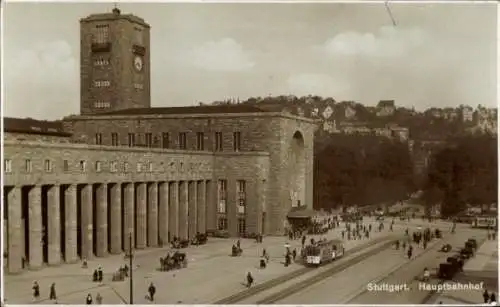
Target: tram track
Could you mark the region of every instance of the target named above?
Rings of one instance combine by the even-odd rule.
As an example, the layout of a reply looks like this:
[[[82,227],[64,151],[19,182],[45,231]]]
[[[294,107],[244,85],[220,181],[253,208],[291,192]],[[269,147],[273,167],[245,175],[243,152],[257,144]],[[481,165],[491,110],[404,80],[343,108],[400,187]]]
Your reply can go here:
[[[346,252],[340,261],[344,260],[340,265],[337,260],[320,268],[322,270],[317,274],[282,290],[261,300],[256,304],[271,304],[297,291],[309,286],[326,278],[351,266],[356,264],[373,255],[386,249],[393,244],[397,236],[391,236],[376,239],[368,243],[356,247]],[[304,267],[289,273],[254,286],[250,288],[222,299],[214,303],[223,305],[228,304],[235,304],[253,297],[275,288],[285,283],[298,279],[311,272],[317,271],[319,268],[308,267]],[[348,257],[366,250],[366,252],[349,259],[345,260]],[[380,244],[381,245],[373,249],[369,248]]]

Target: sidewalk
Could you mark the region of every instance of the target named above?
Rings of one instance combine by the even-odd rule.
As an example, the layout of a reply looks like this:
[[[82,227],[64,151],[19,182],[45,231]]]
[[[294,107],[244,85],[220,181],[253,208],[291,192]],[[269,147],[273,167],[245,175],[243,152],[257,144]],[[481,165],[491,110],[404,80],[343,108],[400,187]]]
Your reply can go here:
[[[458,275],[453,282],[448,282],[449,284],[458,283],[462,285],[477,285],[478,289],[454,290],[445,291],[435,296],[434,303],[453,304],[479,304],[483,302],[482,295],[485,289],[490,293],[494,292],[498,296],[498,240],[486,240],[478,249],[474,257],[464,264],[464,272]]]
[[[165,255],[167,248],[150,249],[136,252],[134,259],[134,303],[147,303],[145,296],[148,285],[153,282],[157,289],[156,302],[168,304],[183,303],[210,303],[244,289],[245,276],[248,271],[252,272],[256,283],[261,283],[299,268],[299,264],[293,264],[286,269],[283,265],[286,237],[265,237],[263,243],[259,244],[250,239],[241,239],[243,257],[230,257],[231,246],[237,239],[224,239],[210,238],[207,245],[190,247],[183,250],[188,256],[188,268],[169,272],[161,272],[157,270],[159,266],[159,258]],[[52,282],[56,283],[59,304],[83,304],[87,294],[91,293],[94,297],[99,292],[104,298],[103,304],[122,304],[129,299],[129,282],[127,278],[124,282],[111,282],[111,276],[119,266],[126,262],[121,255],[89,260],[88,269],[82,269],[80,264],[67,265],[47,268],[33,272],[26,272],[20,275],[5,276],[5,295],[7,302],[19,304],[32,302],[32,284],[35,279],[40,283],[42,300],[36,303],[51,303],[44,299],[48,297],[49,287]],[[264,247],[271,256],[270,265],[264,270],[258,269],[258,262]],[[103,285],[91,282],[92,271],[100,265],[105,273]],[[386,230],[380,233],[373,232],[370,240],[390,235],[402,231],[403,227],[395,226],[394,233],[389,232],[386,224]],[[340,232],[345,228],[341,223],[341,227],[327,233],[327,238],[341,238]],[[369,240],[358,240],[346,241],[346,250],[365,243]],[[300,240],[289,242],[292,248],[300,248]],[[326,236],[309,236],[317,239]],[[374,222],[368,219],[366,223]]]

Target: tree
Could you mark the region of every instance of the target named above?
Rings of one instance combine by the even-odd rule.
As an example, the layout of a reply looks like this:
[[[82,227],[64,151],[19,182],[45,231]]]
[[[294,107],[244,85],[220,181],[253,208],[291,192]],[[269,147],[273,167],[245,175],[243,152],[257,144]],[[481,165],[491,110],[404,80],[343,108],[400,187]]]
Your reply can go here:
[[[458,214],[464,210],[467,204],[479,205],[492,203],[497,201],[497,191],[498,187],[497,172],[497,139],[487,135],[476,137],[470,136],[457,138],[450,140],[451,144],[442,150],[434,154],[428,172],[426,183],[424,189],[424,200],[427,205],[431,206],[437,203],[441,203],[441,213],[445,216],[450,216]]]

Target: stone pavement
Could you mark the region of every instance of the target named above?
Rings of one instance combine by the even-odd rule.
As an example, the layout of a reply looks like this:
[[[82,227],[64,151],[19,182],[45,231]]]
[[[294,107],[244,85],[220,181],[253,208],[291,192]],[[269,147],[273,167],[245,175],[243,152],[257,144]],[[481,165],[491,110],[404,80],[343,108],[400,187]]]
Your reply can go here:
[[[188,268],[169,272],[158,272],[159,258],[165,255],[167,248],[150,249],[135,252],[134,263],[134,303],[147,303],[145,296],[150,281],[156,285],[157,291],[156,303],[209,303],[243,290],[247,271],[251,271],[255,278],[256,283],[260,283],[301,267],[296,263],[287,268],[282,265],[285,244],[289,238],[281,237],[266,237],[261,245],[250,239],[241,239],[243,257],[230,257],[231,246],[235,243],[236,239],[227,239],[209,238],[209,244],[202,246],[191,246],[183,251],[187,253],[189,262]],[[7,302],[19,304],[32,302],[32,282],[37,280],[41,288],[41,299],[38,303],[50,303],[47,299],[50,284],[55,281],[58,297],[58,303],[76,304],[84,302],[88,292],[94,296],[99,293],[103,296],[105,304],[121,304],[129,300],[129,284],[127,279],[123,282],[111,282],[111,276],[119,266],[127,262],[122,255],[88,260],[88,269],[82,269],[80,264],[68,264],[57,267],[48,267],[38,271],[31,271],[18,275],[5,275],[5,297]],[[257,269],[258,261],[264,247],[271,256],[270,264],[266,270]],[[91,282],[92,271],[99,266],[103,268],[105,276],[102,286]],[[346,241],[346,250],[365,243],[369,240]],[[340,238],[340,231],[344,229],[342,223],[340,228],[333,230],[328,234],[328,238]],[[387,229],[380,233],[374,232],[371,239],[378,238],[391,234]],[[290,242],[292,248],[299,248],[300,240]],[[312,236],[318,238],[324,236]],[[396,226],[395,231],[400,227]]]
[[[464,273],[457,276],[451,283],[457,282],[463,285],[469,285],[469,283],[482,286],[482,288],[476,289],[472,288],[463,290],[452,290],[444,291],[433,297],[432,302],[438,303],[458,305],[469,304],[478,304],[483,302],[482,296],[484,289],[495,293],[498,299],[498,240],[486,240],[478,249],[474,258],[470,259],[464,266]]]

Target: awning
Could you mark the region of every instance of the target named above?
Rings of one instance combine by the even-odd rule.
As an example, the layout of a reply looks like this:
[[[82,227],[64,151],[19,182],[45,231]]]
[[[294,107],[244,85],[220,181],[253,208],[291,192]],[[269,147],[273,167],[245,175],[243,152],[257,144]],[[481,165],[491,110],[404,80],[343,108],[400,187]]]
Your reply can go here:
[[[311,209],[302,209],[300,210],[292,211],[288,213],[287,217],[290,218],[310,218],[318,215],[317,212]]]

